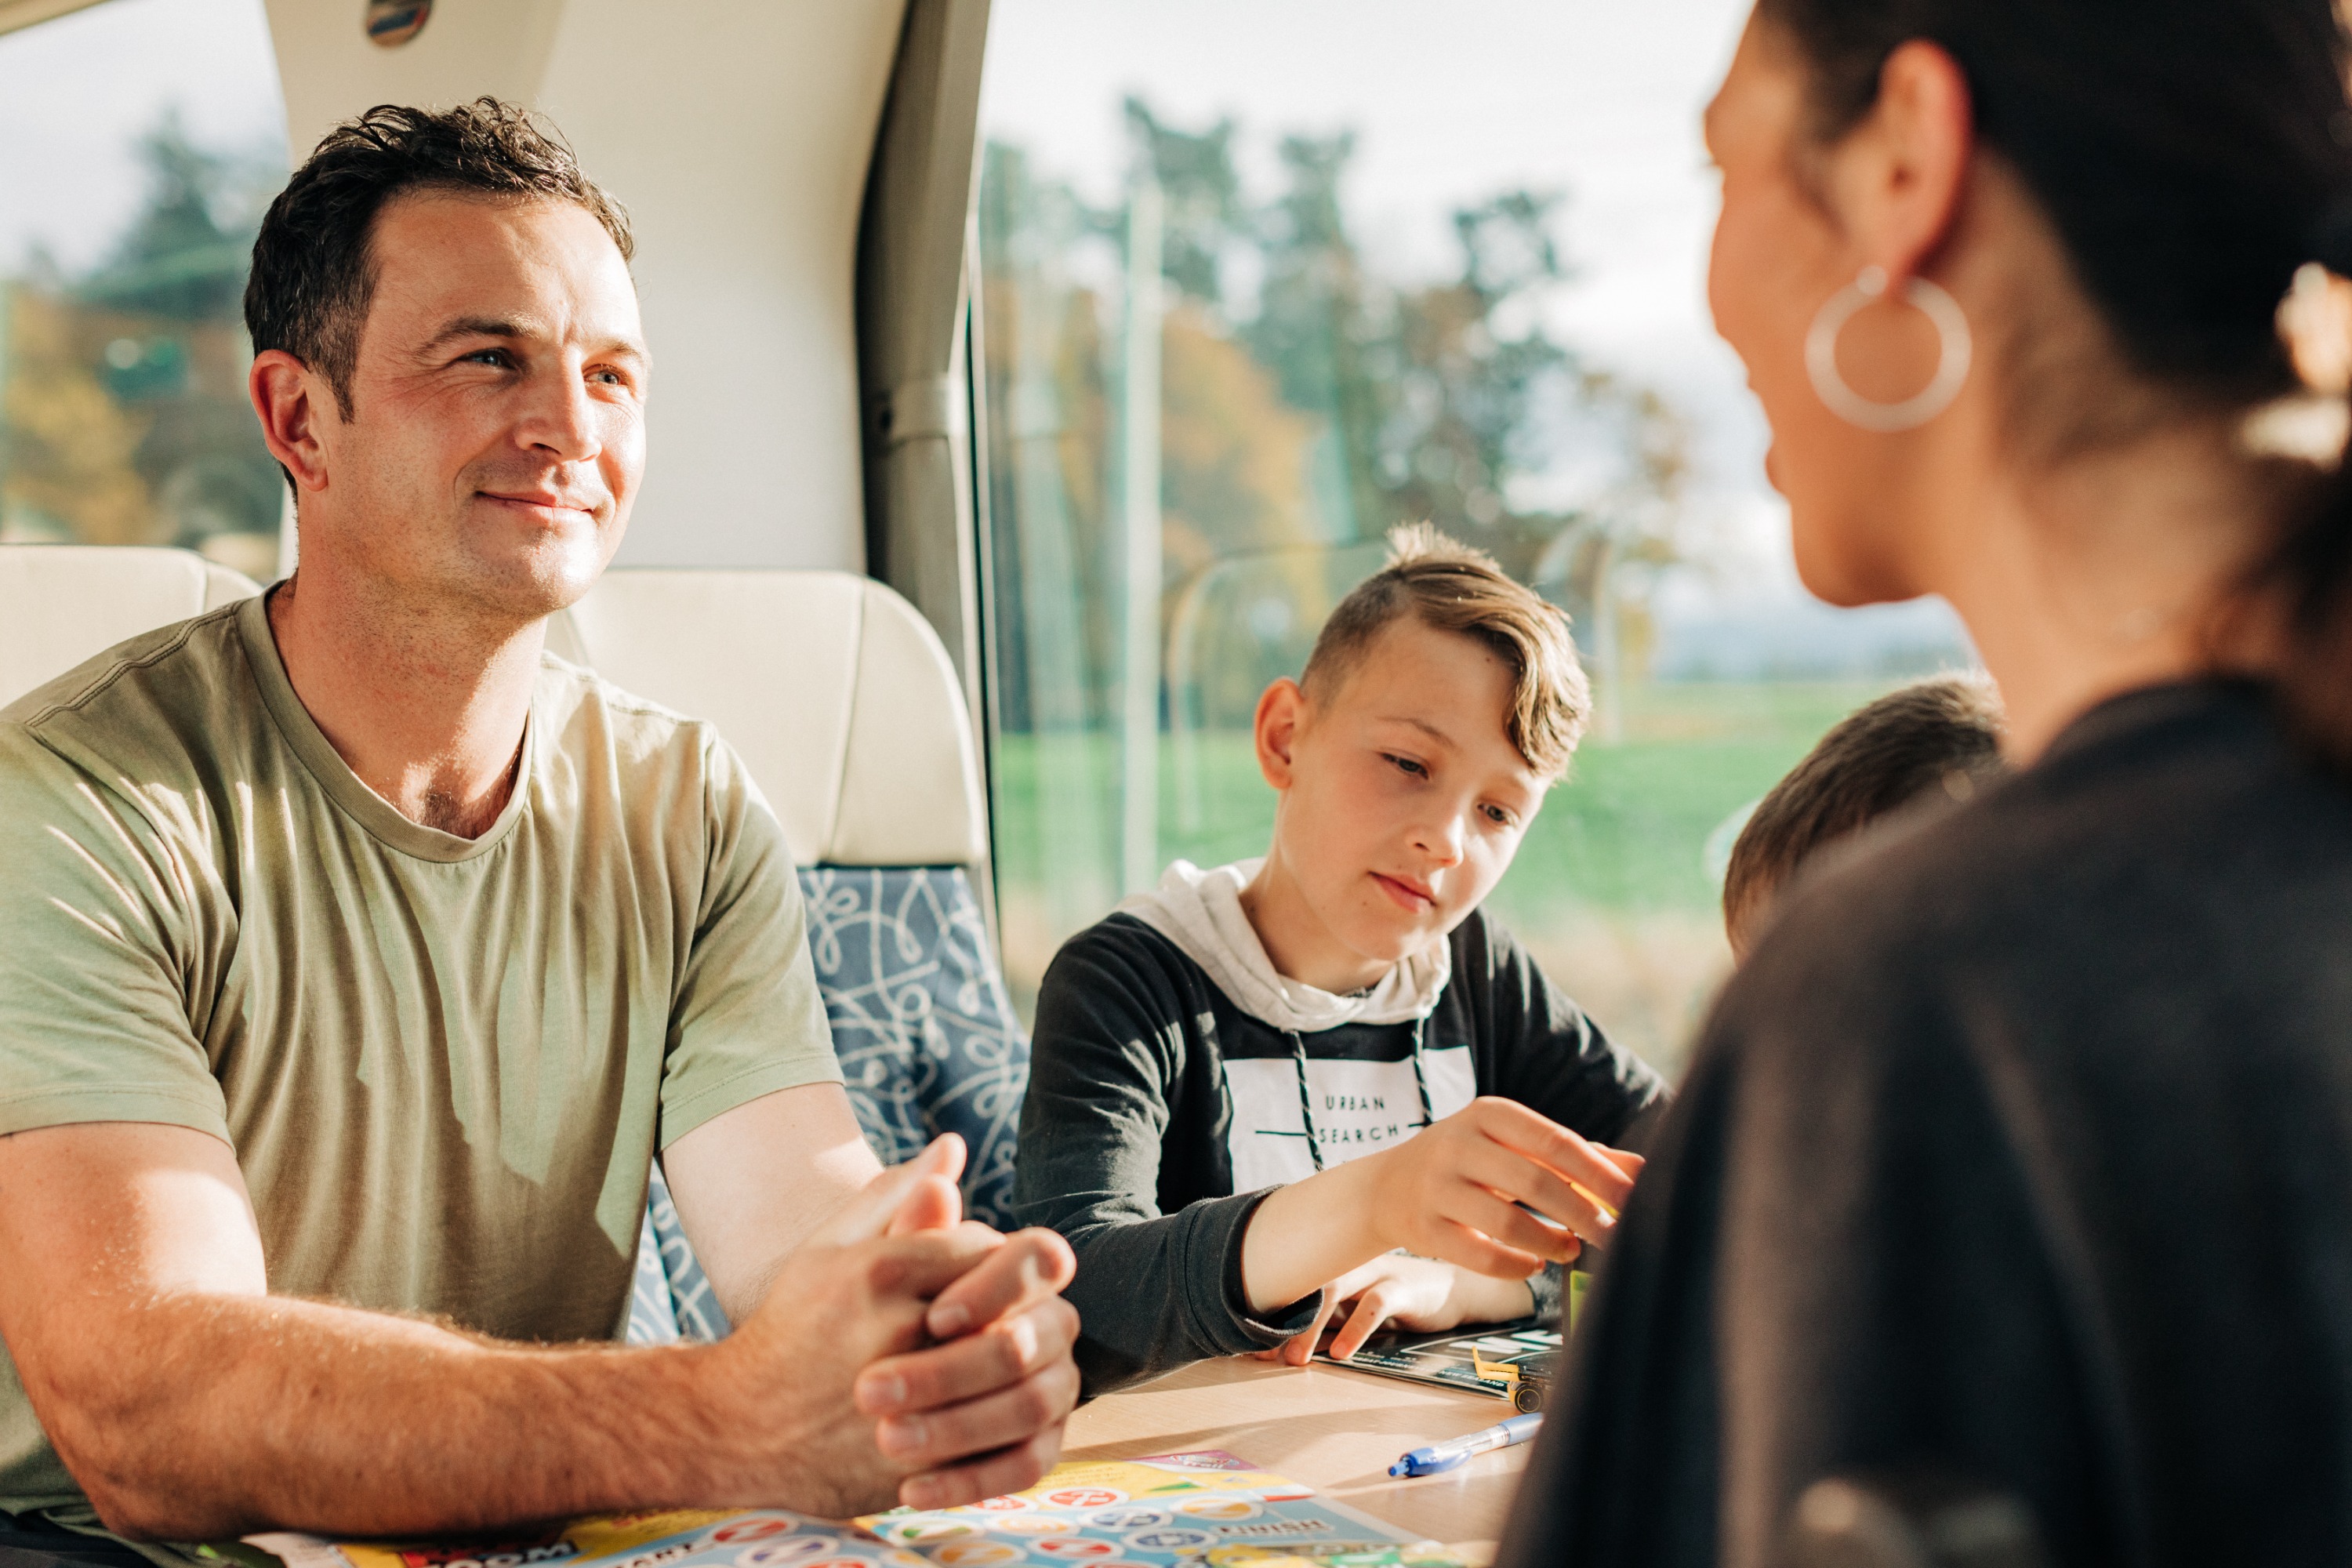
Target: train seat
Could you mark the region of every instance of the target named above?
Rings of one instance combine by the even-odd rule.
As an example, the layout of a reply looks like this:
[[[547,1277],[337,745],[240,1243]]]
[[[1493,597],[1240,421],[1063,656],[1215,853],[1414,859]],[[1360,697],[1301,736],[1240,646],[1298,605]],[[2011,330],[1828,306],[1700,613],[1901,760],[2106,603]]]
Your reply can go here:
[[[712,721],[738,752],[782,820],[806,895],[811,952],[852,1102],[869,1142],[887,1163],[909,1157],[939,1131],[961,1132],[971,1151],[964,1184],[968,1213],[1001,1226],[1008,1216],[1016,1121],[1026,1079],[1027,1042],[1015,1022],[967,868],[987,856],[987,821],[969,712],[944,648],[928,623],[890,587],[853,574],[825,571],[614,569],[550,629],[550,647],[635,694]],[[726,1331],[656,1170],[630,1335],[640,1342]]]
[[[189,551],[175,548],[12,544],[0,545],[0,707],[134,636],[251,595],[260,590],[249,578]]]

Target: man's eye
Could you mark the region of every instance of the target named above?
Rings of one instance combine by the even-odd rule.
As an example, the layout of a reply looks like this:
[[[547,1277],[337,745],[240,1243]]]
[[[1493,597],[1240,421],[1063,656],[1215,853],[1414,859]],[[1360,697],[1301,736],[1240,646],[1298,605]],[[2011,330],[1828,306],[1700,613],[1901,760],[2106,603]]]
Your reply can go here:
[[[463,355],[460,363],[476,363],[503,366],[510,363],[510,356],[503,349],[486,349]]]

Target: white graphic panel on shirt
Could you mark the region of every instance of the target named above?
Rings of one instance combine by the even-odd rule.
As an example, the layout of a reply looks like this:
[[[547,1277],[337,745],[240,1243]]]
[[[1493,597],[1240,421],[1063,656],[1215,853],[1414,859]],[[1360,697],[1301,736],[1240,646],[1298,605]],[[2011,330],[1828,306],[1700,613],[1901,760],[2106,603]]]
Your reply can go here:
[[[1308,1058],[1305,1068],[1316,1136],[1328,1167],[1393,1146],[1420,1130],[1423,1120],[1412,1062]],[[1235,1194],[1302,1180],[1316,1170],[1302,1114],[1297,1068],[1294,1058],[1226,1058],[1223,1064],[1233,1116],[1228,1146]],[[1467,1045],[1426,1049],[1423,1059],[1433,1114],[1441,1119],[1465,1107],[1477,1093],[1472,1054]]]

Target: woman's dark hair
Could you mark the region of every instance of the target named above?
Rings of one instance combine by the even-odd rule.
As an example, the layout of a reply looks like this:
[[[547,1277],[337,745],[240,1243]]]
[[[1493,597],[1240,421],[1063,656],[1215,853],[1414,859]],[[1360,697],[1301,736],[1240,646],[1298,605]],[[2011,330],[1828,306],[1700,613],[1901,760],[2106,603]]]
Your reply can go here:
[[[583,174],[562,136],[526,110],[486,97],[442,112],[383,104],[330,131],[269,206],[257,236],[243,307],[254,351],[283,350],[328,379],[345,419],[352,412],[351,384],[361,332],[376,281],[371,249],[373,224],[386,203],[404,193],[442,191],[507,200],[539,198],[574,203],[597,218],[627,260],[634,251],[626,213]]]
[[[1912,38],[1940,44],[1966,73],[1979,141],[2007,161],[2044,210],[2128,373],[2187,406],[2234,415],[2299,387],[2276,329],[2276,310],[2298,266],[2311,260],[2352,276],[2352,102],[2347,102],[2347,35],[2330,0],[1759,0],[1759,15],[1793,42],[1810,68],[1816,132],[1833,140],[1872,108],[1887,56]],[[2297,656],[2281,683],[2296,726],[2340,769],[2352,772],[2352,482],[2340,468],[2334,481],[2285,488],[2305,496],[2248,591],[2284,596],[2292,613]]]

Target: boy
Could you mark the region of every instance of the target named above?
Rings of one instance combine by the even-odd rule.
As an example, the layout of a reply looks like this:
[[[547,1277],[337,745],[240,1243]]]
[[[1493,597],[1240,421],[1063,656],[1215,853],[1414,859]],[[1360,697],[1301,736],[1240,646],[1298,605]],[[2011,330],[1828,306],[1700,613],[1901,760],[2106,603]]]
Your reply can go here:
[[[1772,900],[1800,868],[1822,850],[1896,813],[1936,802],[1964,802],[1973,797],[1977,785],[2000,773],[2001,709],[1997,690],[1981,676],[1948,676],[1914,682],[1864,706],[1832,728],[1805,758],[1757,803],[1738,834],[1727,867],[1722,898],[1727,931],[1736,959],[1743,960],[1767,924]]]
[[[1391,563],[1348,595],[1323,627],[1301,679],[1275,681],[1255,712],[1258,761],[1280,799],[1266,857],[1203,872],[1180,860],[1160,885],[1065,945],[1042,984],[1013,1202],[1019,1221],[1058,1229],[1076,1250],[1081,1373],[1094,1394],[1208,1356],[1274,1350],[1302,1363],[1338,1302],[1358,1301],[1332,1352],[1349,1355],[1384,1317],[1430,1330],[1559,1310],[1559,1264],[1608,1235],[1642,1162],[1617,1150],[1666,1091],[1646,1065],[1614,1048],[1477,905],[1507,868],[1547,789],[1564,773],[1590,704],[1562,616],[1494,564],[1424,526],[1393,533]]]

